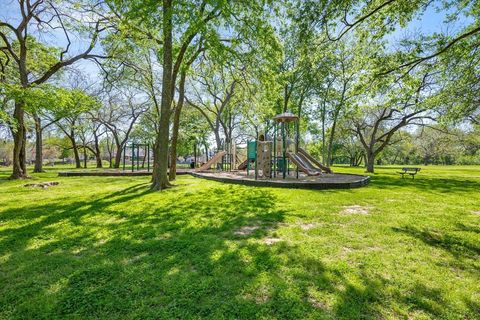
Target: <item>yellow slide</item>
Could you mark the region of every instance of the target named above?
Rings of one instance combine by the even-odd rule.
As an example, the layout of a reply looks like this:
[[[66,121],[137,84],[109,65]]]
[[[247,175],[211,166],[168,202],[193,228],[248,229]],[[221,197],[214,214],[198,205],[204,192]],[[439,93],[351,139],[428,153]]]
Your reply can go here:
[[[315,168],[304,158],[299,154],[294,153],[292,152],[288,152],[287,155],[292,162],[299,168],[299,170],[303,172],[309,176],[316,176],[321,174],[321,171],[320,171]]]
[[[327,173],[333,173],[331,169],[332,168],[327,167],[323,165],[309,154],[307,151],[299,147],[298,150],[299,154],[300,154],[313,164],[321,171],[323,171]]]
[[[221,161],[222,157],[228,153],[225,151],[221,151],[216,154],[202,166],[196,169],[196,171],[205,171],[209,169],[210,169],[211,166]]]

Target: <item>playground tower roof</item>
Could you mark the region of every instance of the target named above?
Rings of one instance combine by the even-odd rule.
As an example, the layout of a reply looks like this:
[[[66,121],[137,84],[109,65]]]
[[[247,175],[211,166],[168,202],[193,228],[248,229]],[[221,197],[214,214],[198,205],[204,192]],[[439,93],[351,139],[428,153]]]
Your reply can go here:
[[[277,115],[273,118],[274,121],[278,123],[287,122],[287,123],[290,122],[298,121],[298,116],[297,116],[292,113],[288,111],[281,114]]]

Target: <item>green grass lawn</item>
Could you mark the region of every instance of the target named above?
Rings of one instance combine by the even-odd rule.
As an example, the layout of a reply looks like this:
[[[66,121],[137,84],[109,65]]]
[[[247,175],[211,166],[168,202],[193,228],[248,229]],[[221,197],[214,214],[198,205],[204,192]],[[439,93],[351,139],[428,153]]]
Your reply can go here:
[[[161,193],[148,191],[148,177],[112,177],[58,178],[55,170],[35,176],[38,181],[59,181],[60,185],[46,189],[22,187],[25,181],[7,181],[8,171],[0,171],[0,319],[117,318],[132,319],[255,319],[480,319],[480,167],[428,167],[422,169],[415,180],[400,178],[395,167],[382,167],[372,178],[370,185],[360,189],[320,191],[245,187],[202,180],[187,176],[179,176],[176,187]],[[363,173],[363,169],[342,168],[337,171]]]

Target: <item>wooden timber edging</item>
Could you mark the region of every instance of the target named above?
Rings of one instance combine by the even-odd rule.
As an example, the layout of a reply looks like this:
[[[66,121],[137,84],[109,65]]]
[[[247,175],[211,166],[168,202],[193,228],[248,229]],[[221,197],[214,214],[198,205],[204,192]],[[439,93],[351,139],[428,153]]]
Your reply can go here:
[[[366,176],[351,174],[336,174],[339,175],[345,175],[358,177],[360,179],[353,181],[326,182],[316,181],[288,180],[289,181],[279,180],[257,180],[217,176],[209,174],[204,174],[190,170],[178,170],[176,175],[184,175],[189,174],[195,177],[219,182],[243,185],[247,186],[268,187],[293,188],[300,189],[315,189],[319,190],[324,189],[344,189],[357,188],[365,186],[370,182],[370,177]],[[64,177],[76,177],[89,176],[112,177],[116,176],[120,177],[133,176],[151,176],[152,172],[142,171],[67,171],[65,172],[59,172],[57,176]]]
[[[195,177],[214,181],[234,184],[238,184],[247,186],[270,187],[290,188],[303,189],[314,189],[318,190],[325,189],[346,189],[362,187],[368,185],[370,178],[369,176],[365,176],[350,174],[341,174],[344,175],[356,176],[360,178],[359,180],[350,182],[326,182],[304,181],[283,181],[263,180],[241,179],[236,179],[228,177],[223,177],[203,174],[195,172],[191,172],[190,174]]]

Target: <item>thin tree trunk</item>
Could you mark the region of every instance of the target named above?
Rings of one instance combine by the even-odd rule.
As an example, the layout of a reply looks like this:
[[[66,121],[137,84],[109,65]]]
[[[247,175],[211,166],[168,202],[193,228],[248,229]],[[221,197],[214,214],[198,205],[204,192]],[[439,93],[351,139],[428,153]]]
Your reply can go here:
[[[287,112],[288,108],[288,106],[290,95],[289,91],[288,84],[285,84],[284,89],[284,102],[283,111],[284,113]]]
[[[84,162],[84,168],[87,168],[87,159],[88,161],[87,156],[87,150],[84,146],[83,148],[83,152]]]
[[[42,135],[43,131],[40,117],[39,117],[35,115],[34,117],[35,125],[35,133],[36,137],[35,144],[35,160],[34,171],[35,173],[39,173],[43,172],[43,140]]]
[[[94,145],[96,161],[96,168],[101,168],[103,167],[102,163],[101,152],[99,144],[99,140],[97,135],[95,131],[94,133]]]
[[[323,103],[322,116],[322,156],[322,164],[325,165],[326,165],[326,150],[325,131],[325,125],[326,109],[325,102]]]
[[[338,118],[338,114],[340,109],[338,106],[334,113],[332,126],[329,138],[328,146],[327,159],[327,166],[328,166],[332,165],[333,157],[333,146],[336,128]]]
[[[208,162],[209,158],[208,151],[208,146],[206,142],[207,141],[203,141],[203,143],[205,150],[205,162]]]
[[[71,132],[72,136],[69,136],[70,139],[72,144],[72,148],[74,153],[75,162],[77,170],[79,168],[81,168],[81,163],[79,155],[78,147],[76,143],[75,138],[73,134],[73,132]]]
[[[172,181],[176,179],[176,173],[177,165],[176,167],[177,157],[177,150],[178,136],[180,121],[180,117],[184,102],[185,86],[186,73],[187,72],[183,71],[180,76],[179,91],[179,97],[177,106],[175,110],[174,116],[172,137],[171,146],[169,180]]]
[[[170,186],[168,179],[168,154],[169,130],[171,107],[173,90],[172,89],[174,85],[173,80],[173,52],[172,15],[173,13],[172,0],[163,0],[163,30],[164,36],[163,57],[162,91],[159,126],[156,139],[154,153],[154,161],[152,177],[152,184],[151,188],[154,190],[163,190]]]

